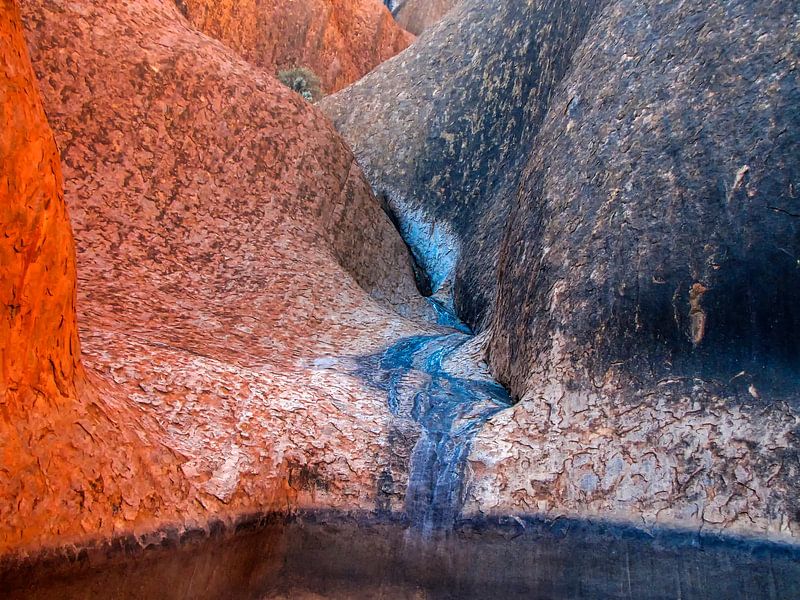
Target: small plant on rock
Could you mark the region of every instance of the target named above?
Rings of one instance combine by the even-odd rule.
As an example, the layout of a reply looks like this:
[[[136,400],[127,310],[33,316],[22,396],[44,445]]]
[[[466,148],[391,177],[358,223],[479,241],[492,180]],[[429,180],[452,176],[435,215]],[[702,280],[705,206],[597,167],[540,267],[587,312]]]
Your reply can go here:
[[[296,67],[291,69],[279,71],[277,75],[278,79],[285,85],[301,95],[309,102],[316,102],[324,96],[319,78],[309,67]]]

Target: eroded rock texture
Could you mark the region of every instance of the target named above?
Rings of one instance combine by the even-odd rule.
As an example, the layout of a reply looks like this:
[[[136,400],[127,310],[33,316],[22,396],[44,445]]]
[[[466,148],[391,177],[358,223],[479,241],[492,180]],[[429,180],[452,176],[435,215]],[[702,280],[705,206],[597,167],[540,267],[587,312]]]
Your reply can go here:
[[[539,519],[569,515],[791,538],[798,532],[797,368],[797,273],[782,256],[798,257],[797,215],[797,9],[787,1],[717,3],[602,1],[461,3],[414,47],[324,105],[348,137],[415,258],[413,262],[346,145],[321,113],[229,48],[189,27],[172,0],[27,0],[23,8],[27,36],[47,112],[59,142],[77,251],[77,310],[73,312],[75,270],[53,143],[38,101],[13,5],[3,3],[3,109],[11,126],[3,132],[4,268],[3,383],[0,554],[129,533],[165,535],[179,530],[297,510],[367,515],[381,526],[416,524],[426,535],[471,516],[477,528],[510,515],[497,537],[515,537]],[[426,322],[434,313],[454,326],[448,301],[481,335],[471,338]],[[416,293],[413,275],[437,296],[433,308]],[[488,375],[491,367],[517,404]],[[80,325],[81,368],[73,314]]]
[[[492,370],[521,403],[491,418],[472,451],[471,512],[575,514],[794,536],[798,534],[798,320],[794,308],[800,295],[797,182],[799,171],[797,6],[790,2],[590,2],[463,2],[408,51],[324,103],[389,208],[436,292],[453,276],[455,309],[468,323],[485,331]],[[375,126],[377,114],[388,114],[389,126]]]
[[[510,205],[533,139],[546,112],[548,98],[570,64],[571,57],[603,2],[592,0],[566,2],[462,2],[410,50],[388,62],[346,90],[324,101],[323,107],[352,146],[376,193],[383,198],[428,279],[423,286],[434,292],[454,286],[455,304],[462,319],[475,328],[483,324],[494,294],[497,256]]]
[[[514,505],[643,515],[648,521],[694,522],[798,535],[798,411],[800,356],[797,303],[800,298],[800,202],[796,191],[800,174],[800,97],[797,6],[792,2],[614,3],[595,21],[557,93],[534,145],[501,252],[498,297],[489,352],[496,373],[524,400],[514,415],[483,434],[532,445],[510,451],[530,472],[514,466],[506,482]]]
[[[277,0],[265,2],[254,0],[178,0],[177,4],[192,24],[209,35],[224,42],[249,61],[274,73],[280,70],[303,66],[309,67],[321,78],[325,92],[335,92],[358,79],[382,62],[406,48],[413,41],[414,37],[397,25],[392,16],[379,0],[307,0],[288,2]]]
[[[22,31],[16,2],[5,0],[2,5],[2,84],[0,88],[2,95],[3,125],[0,149],[2,161],[2,247],[2,312],[1,331],[4,404],[18,411],[38,393],[51,399],[74,397],[74,380],[78,365],[79,347],[75,315],[75,250],[63,196],[61,169],[54,140],[42,108]]]
[[[436,23],[451,9],[457,4],[458,0],[407,0],[396,8],[394,15],[398,23],[404,28],[413,34],[418,35]]]
[[[115,407],[102,386],[85,377],[81,365],[75,313],[75,247],[63,197],[61,169],[53,136],[47,124],[25,44],[16,1],[4,0],[0,5],[0,103],[4,125],[0,133],[0,201],[2,236],[0,240],[0,287],[3,309],[0,318],[0,356],[2,363],[0,395],[0,555],[11,549],[41,546],[56,537],[66,544],[82,533],[101,529],[111,534],[125,519],[132,525],[150,525],[163,506],[163,495],[181,496],[184,492],[174,479],[178,465],[174,453],[155,444],[150,433],[116,427],[118,421],[136,420],[124,407]],[[164,492],[153,492],[156,478]]]
[[[380,464],[390,464],[389,415],[384,397],[352,376],[316,366],[315,360],[330,354],[367,355],[401,336],[434,331],[398,315],[426,315],[431,308],[416,294],[408,252],[374,199],[349,150],[322,115],[263,71],[186,25],[168,0],[63,2],[44,0],[24,3],[24,23],[47,111],[62,151],[66,195],[77,244],[78,320],[87,379],[71,381],[78,368],[73,307],[75,267],[54,145],[44,120],[12,4],[3,4],[3,107],[11,127],[3,129],[4,222],[4,287],[3,386],[0,554],[116,534],[149,532],[162,525],[205,527],[211,519],[302,506],[374,507]],[[398,471],[395,503],[402,505],[403,473]]]

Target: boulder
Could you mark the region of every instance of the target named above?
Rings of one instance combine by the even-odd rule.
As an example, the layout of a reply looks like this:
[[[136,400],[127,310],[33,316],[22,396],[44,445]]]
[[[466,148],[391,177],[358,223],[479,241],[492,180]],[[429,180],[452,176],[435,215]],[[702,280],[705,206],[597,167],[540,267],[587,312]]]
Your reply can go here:
[[[406,52],[389,61],[352,86],[322,102],[322,106],[351,145],[374,190],[394,219],[425,275],[419,287],[450,296],[461,319],[475,329],[485,326],[494,297],[498,254],[513,197],[534,138],[547,110],[549,98],[569,67],[572,56],[604,2],[597,0],[488,3],[475,0],[461,3]]]
[[[522,401],[514,411],[483,430],[475,452],[487,477],[478,487],[490,491],[500,480],[513,494],[496,507],[500,512],[535,506],[543,512],[594,514],[630,520],[798,536],[800,377],[800,321],[795,308],[800,300],[800,201],[796,192],[800,175],[800,96],[797,5],[792,2],[631,2],[617,0],[596,19],[556,92],[530,154],[500,250],[497,295],[488,351],[495,375]],[[476,504],[483,506],[497,493],[483,493]]]
[[[462,2],[410,49],[322,104],[348,141],[421,266],[430,292],[452,292],[455,312],[486,339],[486,356],[494,374],[519,404],[492,417],[478,435],[471,452],[470,514],[536,513],[554,517],[563,514],[796,536],[800,528],[796,503],[800,349],[795,306],[800,295],[797,204],[798,148],[797,9],[792,2],[646,2],[577,0],[569,2]]]
[[[169,0],[64,2],[37,0],[23,4],[23,19],[46,110],[61,150],[66,200],[74,228],[77,262],[62,195],[58,156],[40,104],[13,3],[3,4],[3,106],[11,126],[2,130],[5,226],[3,293],[10,310],[4,314],[2,444],[4,477],[0,478],[0,555],[121,536],[211,527],[214,522],[234,522],[241,516],[307,507],[373,508],[381,466],[391,462],[390,420],[385,397],[350,374],[327,367],[328,356],[369,354],[401,336],[435,331],[435,327],[404,318],[432,312],[416,291],[408,250],[378,206],[350,151],[322,114],[275,79],[184,23]],[[403,471],[396,472],[398,493],[386,501],[402,505]],[[83,368],[78,362],[77,315]]]

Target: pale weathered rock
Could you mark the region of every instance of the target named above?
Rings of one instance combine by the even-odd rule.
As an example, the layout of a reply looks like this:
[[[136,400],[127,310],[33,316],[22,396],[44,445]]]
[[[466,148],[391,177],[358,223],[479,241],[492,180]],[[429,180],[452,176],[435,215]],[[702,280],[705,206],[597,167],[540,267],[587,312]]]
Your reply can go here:
[[[261,1],[253,0],[176,0],[182,12],[194,26],[228,45],[249,61],[272,72],[297,67],[309,67],[320,77],[325,91],[334,92],[358,79],[382,62],[406,48],[415,38],[396,24],[389,12],[379,0],[305,0],[288,2],[280,0]]]

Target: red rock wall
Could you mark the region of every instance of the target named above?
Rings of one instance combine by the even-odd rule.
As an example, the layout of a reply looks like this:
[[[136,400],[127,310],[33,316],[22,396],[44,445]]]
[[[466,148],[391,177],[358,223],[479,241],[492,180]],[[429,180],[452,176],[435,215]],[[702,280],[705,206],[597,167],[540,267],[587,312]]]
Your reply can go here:
[[[458,3],[458,0],[406,0],[397,11],[396,16],[397,22],[403,27],[417,36],[436,23],[451,9]]]
[[[74,377],[78,367],[79,346],[75,318],[75,248],[64,202],[61,170],[56,147],[39,98],[22,31],[16,2],[3,0],[0,6],[0,34],[2,41],[0,48],[0,105],[3,127],[0,131],[0,222],[3,234],[0,238],[0,293],[3,309],[0,313],[0,353],[2,357],[3,393],[6,410],[17,413],[26,411],[37,397],[56,402],[65,401],[74,396]]]
[[[192,24],[207,34],[220,40],[238,52],[249,61],[272,72],[297,66],[307,66],[320,76],[325,92],[332,93],[360,78],[379,64],[406,48],[414,40],[412,36],[397,25],[389,12],[380,0],[307,0],[288,2],[273,0],[262,2],[255,0],[182,0],[184,11]]]
[[[54,139],[45,116],[25,44],[16,1],[4,0],[0,4],[0,101],[4,126],[0,133],[0,224],[0,291],[3,307],[0,318],[0,358],[2,362],[0,392],[0,555],[8,550],[40,546],[57,536],[63,544],[101,528],[110,533],[126,518],[132,522],[131,506],[147,502],[150,511],[139,523],[150,522],[162,503],[160,496],[176,492],[169,482],[172,454],[163,449],[153,454],[143,436],[121,432],[115,424],[131,416],[121,409],[111,418],[104,394],[84,379],[76,326],[75,297],[76,276],[75,247],[63,196],[61,168]],[[161,495],[153,492],[152,474],[161,468]]]
[[[267,74],[185,24],[172,1],[30,0],[21,5],[28,44],[49,120],[61,148],[66,201],[74,228],[76,256],[63,203],[55,146],[40,105],[13,3],[3,0],[2,107],[9,126],[2,131],[3,191],[2,291],[4,304],[16,307],[3,313],[0,437],[0,555],[118,535],[143,534],[160,527],[206,527],[211,520],[300,506],[364,508],[373,506],[379,465],[390,461],[389,416],[384,397],[352,377],[325,367],[327,355],[362,355],[403,334],[426,330],[392,311],[419,314],[425,306],[416,291],[407,250],[372,195],[349,150],[322,115]],[[85,376],[80,377],[75,322],[75,258],[77,262],[77,311]]]

